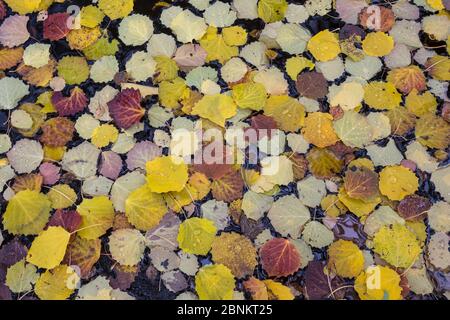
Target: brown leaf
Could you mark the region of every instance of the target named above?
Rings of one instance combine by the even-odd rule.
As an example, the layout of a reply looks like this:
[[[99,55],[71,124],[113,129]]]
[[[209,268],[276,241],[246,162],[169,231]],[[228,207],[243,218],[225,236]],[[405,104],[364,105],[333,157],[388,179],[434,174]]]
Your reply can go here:
[[[296,153],[292,153],[287,155],[293,164],[294,179],[297,181],[301,180],[305,177],[308,170],[308,161],[304,155]]]
[[[296,87],[300,95],[315,100],[323,98],[328,94],[328,84],[325,78],[322,73],[314,72],[302,72],[298,77],[296,83]]]
[[[368,29],[379,31],[386,32],[390,31],[395,23],[395,16],[392,10],[383,6],[371,6],[362,10],[359,15],[359,20],[361,25]],[[377,18],[377,11],[379,10],[380,15]]]
[[[12,48],[5,48],[7,47],[0,49],[0,70],[4,71],[5,70],[9,69],[17,65],[21,61],[23,56],[24,50],[22,47]]]
[[[420,92],[426,90],[426,80],[425,76],[420,68],[416,66],[409,66],[407,67],[394,69],[388,72],[387,81],[392,83],[400,91],[405,94],[409,94],[413,89],[415,89]]]
[[[61,147],[65,146],[68,142],[72,140],[75,126],[73,122],[67,118],[63,117],[56,117],[48,120],[44,123],[42,127],[43,133],[40,140],[44,145],[51,147]]]
[[[371,170],[365,167],[358,167],[352,166],[347,171],[344,178],[344,187],[348,196],[355,199],[366,200],[375,197],[378,193],[378,174]]]
[[[88,277],[93,266],[97,262],[100,257],[101,243],[101,239],[88,240],[77,236],[73,241],[69,243],[63,262],[69,265],[77,265],[80,269],[82,279]]]
[[[17,193],[24,190],[29,190],[36,191],[40,192],[43,182],[43,177],[39,174],[24,174],[26,175],[18,176],[16,177],[14,183],[12,187],[13,191]]]
[[[247,280],[243,282],[244,287],[245,291],[249,292],[251,294],[252,300],[258,300],[262,301],[269,300],[268,291],[267,293],[267,288],[263,281],[260,280],[253,277],[252,277]]]
[[[230,168],[230,170],[221,178],[213,181],[211,186],[213,197],[217,200],[227,202],[231,202],[238,199],[242,198],[243,194],[244,182],[241,175],[239,171],[234,170],[234,168]]]
[[[397,208],[398,213],[406,220],[410,220],[419,221],[424,220],[427,215],[428,210],[430,209],[432,205],[431,201],[427,198],[417,195],[409,195],[402,200],[399,204]]]
[[[32,85],[39,87],[46,87],[53,78],[53,74],[56,68],[56,61],[51,58],[48,64],[39,68],[34,68],[30,66],[27,66],[23,63],[20,64],[16,70],[22,77],[23,80]]]

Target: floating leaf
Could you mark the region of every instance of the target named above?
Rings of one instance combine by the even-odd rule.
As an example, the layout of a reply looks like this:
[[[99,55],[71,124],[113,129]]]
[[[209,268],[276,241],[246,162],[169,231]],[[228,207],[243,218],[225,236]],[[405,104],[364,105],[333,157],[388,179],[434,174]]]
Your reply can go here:
[[[335,144],[339,139],[335,133],[332,122],[333,118],[330,114],[324,113],[314,112],[316,113],[310,113],[305,120],[305,126],[302,130],[302,133],[306,140],[310,142],[320,148],[324,148]]]
[[[300,256],[295,246],[288,240],[280,238],[275,238],[268,241],[260,250],[260,257],[262,261],[262,265],[264,269],[270,277],[281,277],[288,276],[296,272],[300,267]]]
[[[341,50],[338,39],[338,35],[333,33],[326,29],[320,32],[315,35],[309,40],[307,48],[318,61],[323,61],[323,62],[332,60],[336,58],[339,54]]]
[[[126,200],[125,205],[125,212],[129,222],[141,231],[147,231],[157,226],[163,217],[167,212],[167,208],[163,197],[159,194],[151,192],[149,186],[145,185],[131,192]]]
[[[220,236],[216,237],[212,245],[211,253],[214,263],[223,265],[229,268],[236,278],[242,278],[252,274],[257,264],[257,256],[255,248],[249,239],[236,233],[222,233]]]
[[[346,192],[349,197],[362,200],[375,197],[378,193],[378,175],[373,171],[367,168],[363,167],[350,167],[347,171],[344,178],[344,185]]]
[[[210,250],[216,234],[217,230],[213,222],[207,219],[197,218],[191,218],[186,220],[180,225],[179,232],[177,239],[179,243],[180,248],[185,252],[193,254],[202,255],[206,255]]]
[[[88,80],[90,73],[89,65],[84,57],[74,56],[66,56],[59,60],[57,67],[58,75],[64,79],[68,85],[75,85],[80,84]]]
[[[264,114],[274,119],[277,123],[279,128],[284,131],[292,132],[296,132],[303,126],[305,117],[305,111],[304,106],[295,99],[291,97],[287,96],[272,96],[267,100],[267,104],[264,108]]]
[[[42,300],[64,300],[70,297],[76,288],[79,282],[79,278],[75,270],[70,267],[66,265],[60,265],[54,269],[48,270],[44,273],[41,276],[37,281],[35,287],[35,292],[38,297]]]
[[[44,38],[53,41],[57,41],[62,39],[66,37],[70,31],[69,26],[69,21],[70,17],[68,13],[55,13],[48,16],[48,17],[44,22],[44,26],[43,28],[44,32],[43,34]]]
[[[6,70],[11,68],[19,64],[22,59],[24,51],[22,47],[19,47],[15,48],[6,48],[0,49],[0,70]]]
[[[355,244],[350,241],[343,240],[339,240],[330,245],[328,249],[328,268],[335,273],[340,276],[348,278],[353,278],[359,275],[363,269],[364,265],[364,257],[362,252]]]
[[[42,125],[42,129],[43,133],[40,140],[44,145],[51,147],[61,147],[65,146],[68,142],[72,140],[74,131],[74,123],[67,118],[63,117],[57,117],[48,120]]]
[[[134,266],[138,264],[143,257],[144,252],[145,248],[145,238],[138,230],[134,229],[120,229],[113,232],[109,238],[109,248],[113,259],[125,266]]]
[[[62,261],[64,257],[71,234],[61,227],[49,227],[48,229],[42,232],[35,238],[27,255],[26,261],[35,265],[40,268],[52,269],[58,266]]]
[[[232,169],[222,177],[220,179],[214,180],[211,186],[212,192],[214,198],[220,201],[231,202],[238,199],[242,198],[243,194],[244,182],[241,175],[239,171],[238,171]]]
[[[233,292],[235,285],[235,281],[233,276],[230,270],[226,266],[219,264],[202,267],[197,274],[195,278],[195,288],[198,295],[201,300],[231,300],[233,296]]]
[[[192,110],[192,115],[198,115],[203,118],[207,119],[220,126],[224,127],[227,120],[235,115],[237,111],[237,107],[235,103],[231,97],[221,94],[212,95],[204,96],[199,102],[195,104]]]
[[[361,300],[402,300],[402,289],[400,285],[401,278],[399,274],[390,268],[383,266],[375,266],[373,267],[369,267],[358,276],[355,281],[355,289]]]
[[[401,200],[407,196],[412,194],[416,192],[419,186],[418,179],[414,173],[406,167],[400,166],[392,166],[384,168],[380,174],[380,180],[379,184],[380,190],[382,194],[387,196],[390,200]]]
[[[29,39],[30,35],[27,26],[29,20],[29,16],[14,15],[5,19],[0,27],[0,43],[5,46],[9,48],[13,48],[21,45],[25,43]]]
[[[280,21],[284,18],[288,5],[287,1],[283,0],[260,0],[258,3],[258,16],[266,23],[271,23],[275,22]]]
[[[417,140],[425,147],[441,149],[446,149],[450,144],[450,124],[444,120],[440,117],[436,116],[432,113],[429,113],[424,115],[417,120],[416,129],[415,131]]]
[[[142,98],[138,90],[130,89],[126,89],[121,92],[112,100],[108,103],[109,111],[115,122],[120,128],[125,129],[129,129],[133,125],[140,121],[144,114],[145,110],[141,106],[141,100]]]
[[[91,199],[84,199],[77,208],[77,212],[81,215],[82,221],[78,234],[81,237],[88,240],[95,239],[105,234],[108,229],[112,227],[114,216],[114,211],[112,202],[106,196],[99,196]]]
[[[375,234],[373,242],[374,244],[374,251],[383,259],[395,267],[404,268],[410,268],[422,252],[416,237],[407,227],[400,224],[394,224],[390,226],[384,226]]]

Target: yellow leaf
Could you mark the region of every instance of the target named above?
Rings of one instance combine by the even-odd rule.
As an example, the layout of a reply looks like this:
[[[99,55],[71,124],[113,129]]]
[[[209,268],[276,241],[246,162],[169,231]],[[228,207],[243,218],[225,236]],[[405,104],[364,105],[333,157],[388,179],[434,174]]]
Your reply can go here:
[[[76,289],[80,279],[75,270],[70,267],[66,265],[61,265],[52,270],[48,270],[44,273],[41,276],[37,281],[35,287],[35,292],[38,297],[42,300],[64,300],[70,297],[70,296],[74,291]]]
[[[445,7],[442,0],[426,0],[427,4],[431,7],[436,10],[441,10],[445,9]]]
[[[195,288],[200,300],[231,300],[233,297],[233,291],[235,287],[235,280],[230,270],[224,265],[219,264],[217,265],[208,265],[201,268],[198,272],[195,278]]]
[[[77,195],[73,189],[68,185],[64,184],[59,184],[61,185],[56,185],[51,188],[47,195],[52,203],[52,209],[64,209],[74,205],[77,198]]]
[[[263,280],[268,292],[269,300],[293,300],[295,297],[292,293],[289,287],[286,286],[278,282],[276,282],[272,280]]]
[[[149,186],[144,185],[131,193],[126,200],[125,205],[125,212],[129,222],[141,231],[147,231],[158,225],[163,217],[168,211],[163,198],[160,194],[151,192]]]
[[[82,8],[80,13],[81,19],[81,25],[90,28],[94,28],[100,24],[103,20],[105,15],[104,14],[100,9],[93,5],[89,5]]]
[[[377,197],[372,199],[364,200],[356,199],[349,197],[344,188],[340,188],[338,196],[339,200],[347,207],[349,211],[353,213],[359,217],[365,216],[371,213],[375,209],[377,205],[381,203],[381,198]]]
[[[356,278],[354,287],[361,300],[402,300],[402,294],[401,296],[402,289],[400,286],[401,279],[398,273],[388,267],[382,266],[371,266],[364,272],[363,272]]]
[[[101,32],[99,27],[91,28],[81,27],[83,28],[71,30],[66,37],[70,47],[73,50],[82,50],[94,44],[101,36]]]
[[[283,20],[285,16],[286,11],[288,7],[288,4],[286,0],[260,0],[258,3],[258,16],[266,23],[271,23]]]
[[[25,190],[19,192],[12,197],[8,203],[6,210],[3,216],[3,225],[6,230],[12,234],[17,235],[35,235],[42,231],[48,221],[50,215],[51,203],[48,199],[47,196],[36,191]]]
[[[185,81],[181,78],[177,78],[171,81],[163,81],[159,86],[159,98],[161,105],[167,108],[171,109],[175,109],[180,107],[180,102],[185,94],[189,93],[189,90],[185,83]]]
[[[445,149],[449,146],[450,142],[450,124],[440,117],[436,116],[433,112],[424,115],[418,119],[415,132],[417,140],[425,147],[440,149]]]
[[[25,264],[25,259],[23,259],[8,268],[5,283],[12,292],[17,293],[26,292],[32,290],[32,284],[34,284],[39,277],[39,275],[35,266],[31,264]]]
[[[91,142],[96,146],[99,148],[103,148],[107,146],[111,143],[113,143],[117,141],[119,133],[117,129],[114,125],[108,124],[104,124],[100,126],[95,128],[92,135]]]
[[[374,250],[380,257],[393,266],[400,268],[410,268],[422,252],[415,234],[405,226],[398,223],[390,226],[383,226],[375,235],[373,240]]]
[[[177,63],[172,59],[166,56],[157,56],[153,58],[157,64],[156,68],[156,72],[154,78],[155,82],[169,81],[173,80],[178,77],[178,73],[179,69]]]
[[[44,155],[45,159],[52,160],[57,162],[61,160],[62,160],[67,148],[65,147],[55,147],[45,146],[44,144]]]
[[[21,15],[25,15],[33,12],[38,11],[39,7],[41,3],[41,0],[29,0],[25,1],[21,0],[5,0],[6,4],[12,9],[12,11],[19,13]]]
[[[267,97],[267,92],[263,84],[257,83],[243,83],[237,85],[233,87],[232,92],[233,98],[238,107],[245,109],[249,109],[259,111],[263,109],[266,103]]]
[[[333,152],[327,149],[323,149],[314,147],[308,153],[306,158],[307,158],[310,170],[315,177],[322,179],[326,178],[330,178],[334,176],[339,173],[342,169],[344,164],[343,160],[339,159]]]
[[[394,39],[390,36],[383,32],[379,31],[370,33],[369,33],[363,41],[362,46],[365,53],[370,56],[380,57],[388,55],[392,51],[394,47]]]
[[[315,64],[310,60],[306,58],[302,57],[293,57],[286,60],[286,71],[292,80],[296,81],[298,76],[303,70],[308,69],[310,72],[315,66]]]
[[[413,89],[410,93],[406,98],[405,105],[408,110],[415,115],[419,117],[424,115],[428,113],[435,113],[437,109],[438,104],[436,99],[432,93],[428,91],[420,95],[416,89]]]
[[[226,63],[230,59],[238,55],[239,51],[238,47],[230,46],[225,42],[223,35],[217,34],[217,28],[213,27],[209,27],[204,37],[200,40],[200,44],[203,49],[207,52],[206,62],[217,60],[222,64]]]
[[[265,107],[264,108],[264,114],[272,118],[276,121],[279,128],[284,131],[292,132],[296,132],[303,126],[305,118],[305,108],[298,100],[286,95],[280,96],[272,96],[268,99]]]
[[[82,220],[78,234],[81,237],[87,239],[96,239],[105,234],[108,229],[112,227],[114,218],[114,209],[111,200],[105,196],[100,196],[90,199],[84,199],[81,204],[77,208],[77,212],[82,216]]]
[[[237,107],[235,103],[232,98],[226,95],[222,94],[216,94],[214,95],[208,95],[203,97],[199,102],[195,104],[192,110],[192,115],[197,115],[203,118],[207,119],[220,126],[225,128],[225,123],[227,119],[232,118],[237,112]]]
[[[134,0],[99,0],[98,5],[101,10],[112,20],[114,20],[128,16],[133,10],[134,4]]]
[[[27,255],[26,261],[35,265],[41,268],[50,269],[54,268],[60,264],[64,257],[71,234],[61,227],[49,227],[48,229],[42,232],[35,238]]]
[[[357,245],[350,241],[344,240],[339,240],[330,245],[328,249],[328,254],[329,258],[328,263],[328,268],[335,273],[340,276],[347,278],[353,278],[359,275],[363,271],[364,265],[364,257],[362,252]]]
[[[402,100],[402,96],[397,90],[393,84],[389,82],[376,81],[366,84],[365,90],[364,101],[371,107],[378,110],[385,110],[383,109],[391,110],[399,106]]]
[[[419,184],[418,178],[416,176],[411,170],[405,167],[401,166],[391,166],[383,169],[380,174],[380,178],[379,187],[382,194],[386,196],[391,200],[399,201],[403,199],[407,196],[413,194],[418,190]]]
[[[450,60],[449,58],[444,56],[437,55],[428,59],[428,60],[425,66],[426,66],[428,71],[433,78],[437,80],[444,81],[450,81]]]
[[[241,46],[246,44],[247,42],[247,33],[245,29],[239,26],[231,26],[233,27],[228,27],[223,29],[222,32],[223,38],[226,44],[230,46]]]
[[[164,193],[174,191],[179,192],[184,188],[188,180],[188,169],[186,164],[182,160],[182,159],[171,156],[162,156],[164,157],[159,157],[151,161],[147,162],[146,166],[147,176],[147,181],[150,191],[157,193]]]
[[[309,40],[307,48],[312,54],[316,60],[326,62],[335,59],[341,52],[340,43],[339,45],[338,35],[333,33],[326,29],[320,32],[315,35]]]
[[[309,113],[305,121],[305,126],[302,130],[302,133],[307,141],[319,147],[319,148],[323,148],[334,145],[339,139],[334,130],[333,125],[333,117],[328,113],[315,112],[313,113]]]
[[[177,239],[179,243],[180,248],[184,251],[188,253],[199,255],[206,255],[210,250],[216,234],[217,230],[213,222],[207,219],[199,218],[194,218],[186,219],[180,226],[178,235]]]

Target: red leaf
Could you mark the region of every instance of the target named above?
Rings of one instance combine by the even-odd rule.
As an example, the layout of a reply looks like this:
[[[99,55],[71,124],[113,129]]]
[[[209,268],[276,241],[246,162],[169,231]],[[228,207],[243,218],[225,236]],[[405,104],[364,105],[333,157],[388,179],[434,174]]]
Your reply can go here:
[[[68,26],[68,22],[70,17],[68,13],[55,13],[57,14],[52,14],[48,16],[48,18],[44,21],[43,34],[44,38],[53,41],[57,41],[64,38],[70,31]]]
[[[61,226],[67,231],[71,233],[75,232],[79,227],[81,223],[82,218],[78,212],[74,210],[69,211],[65,211],[60,209],[54,213],[50,220],[48,224],[48,226]]]
[[[65,97],[62,92],[55,92],[52,97],[52,102],[54,106],[58,112],[60,116],[70,116],[82,111],[88,105],[88,100],[83,90],[78,87],[76,87],[71,90],[69,97]]]
[[[211,143],[206,146],[199,152],[203,152],[202,157],[202,163],[197,163],[193,165],[194,171],[199,172],[205,174],[209,178],[215,180],[220,179],[226,175],[229,171],[232,166],[229,163],[228,165],[226,159],[231,155],[221,141]],[[222,156],[217,155],[216,158],[216,151],[222,152]],[[194,158],[198,158],[201,156],[197,153]]]
[[[139,122],[144,115],[145,109],[141,107],[141,102],[142,98],[140,93],[138,90],[130,89],[125,89],[116,96],[113,100],[108,103],[110,114],[118,126],[123,129],[127,129]]]
[[[281,238],[275,238],[268,241],[260,250],[260,256],[264,270],[267,272],[270,277],[281,277],[288,276],[296,272],[300,267],[300,256],[298,251],[294,245],[289,240]]]

